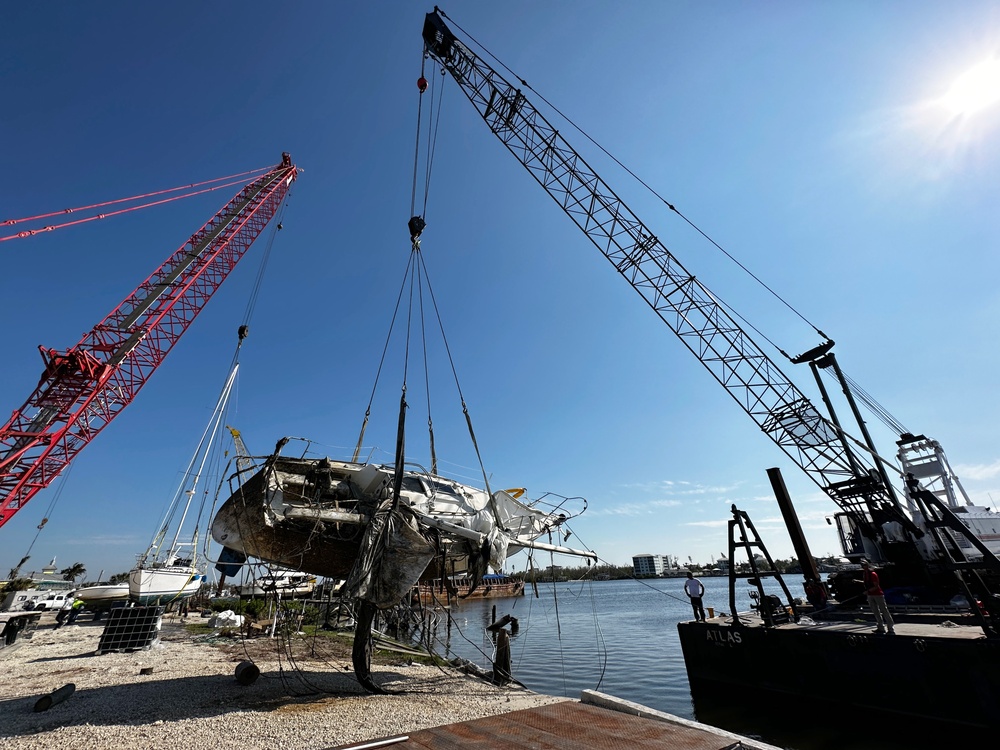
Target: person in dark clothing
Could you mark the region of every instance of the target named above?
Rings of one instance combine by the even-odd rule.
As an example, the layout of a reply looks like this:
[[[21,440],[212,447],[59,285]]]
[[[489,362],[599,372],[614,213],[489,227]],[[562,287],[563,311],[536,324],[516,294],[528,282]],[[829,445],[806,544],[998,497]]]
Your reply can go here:
[[[702,600],[705,590],[703,585],[700,580],[694,577],[689,570],[684,586],[684,590],[691,600],[695,621],[706,621]]]
[[[74,599],[70,612],[65,624],[69,625],[74,623],[79,615],[82,611],[86,603],[81,599]]]
[[[74,601],[72,597],[67,597],[63,605],[60,609],[56,616],[56,624],[55,628],[57,629],[62,626],[69,615],[71,613],[73,601]]]

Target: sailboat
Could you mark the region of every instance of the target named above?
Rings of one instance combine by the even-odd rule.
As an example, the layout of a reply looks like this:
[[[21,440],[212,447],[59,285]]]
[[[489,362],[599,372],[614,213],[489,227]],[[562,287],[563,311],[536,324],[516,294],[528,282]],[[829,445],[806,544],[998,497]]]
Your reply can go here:
[[[347,580],[363,553],[366,532],[392,495],[395,466],[325,458],[300,458],[281,455],[280,450],[291,438],[283,438],[254,474],[237,487],[216,513],[210,528],[214,541],[239,554],[314,575]],[[399,585],[404,595],[435,559],[427,579],[469,570],[478,583],[488,566],[501,571],[508,556],[527,548],[594,559],[594,553],[536,541],[544,535],[554,533],[577,513],[567,511],[562,502],[528,501],[522,488],[489,492],[415,467],[403,470],[398,493],[413,535],[406,552],[414,557],[413,579]]]
[[[206,580],[205,561],[198,552],[201,506],[196,514],[192,530],[185,536],[185,527],[198,492],[198,485],[223,418],[239,367],[238,361],[233,366],[210,419],[169,506],[158,532],[129,575],[129,598],[140,605],[163,604],[188,598],[196,594]],[[169,544],[165,543],[171,530],[173,534]],[[179,513],[180,517],[174,527],[173,522]]]

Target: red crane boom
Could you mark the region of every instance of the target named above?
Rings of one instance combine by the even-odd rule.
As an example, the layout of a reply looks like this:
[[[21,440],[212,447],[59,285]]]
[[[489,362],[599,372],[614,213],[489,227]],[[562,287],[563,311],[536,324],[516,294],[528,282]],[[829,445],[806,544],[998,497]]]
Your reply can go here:
[[[34,393],[0,430],[0,528],[38,492],[48,486],[80,451],[128,405],[276,213],[298,173],[288,153],[283,153],[281,163],[259,178],[247,184],[223,208],[149,276],[141,285],[67,352],[39,347],[45,366]]]

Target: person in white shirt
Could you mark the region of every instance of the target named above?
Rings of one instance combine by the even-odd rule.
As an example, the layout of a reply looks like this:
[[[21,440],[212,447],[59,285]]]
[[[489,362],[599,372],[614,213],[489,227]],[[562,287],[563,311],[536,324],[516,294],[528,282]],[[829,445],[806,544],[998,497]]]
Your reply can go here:
[[[703,585],[699,579],[694,577],[692,572],[687,572],[687,579],[684,584],[684,591],[690,599],[692,604],[695,621],[706,621],[702,600],[705,590]]]

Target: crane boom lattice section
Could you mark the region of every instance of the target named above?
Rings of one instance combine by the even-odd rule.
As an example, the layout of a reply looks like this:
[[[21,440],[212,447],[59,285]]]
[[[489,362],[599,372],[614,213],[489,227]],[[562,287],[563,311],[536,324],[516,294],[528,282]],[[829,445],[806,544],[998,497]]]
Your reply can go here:
[[[493,132],[659,316],[757,424],[798,465],[848,513],[869,519],[873,507],[893,504],[884,486],[868,481],[875,467],[873,458],[862,451],[858,456],[848,452],[839,429],[826,419],[743,330],[705,286],[689,273],[661,242],[531,104],[526,97],[455,37],[436,12],[426,18],[423,34],[427,52],[447,70]],[[862,481],[864,492],[852,491]]]
[[[73,457],[128,405],[279,209],[298,171],[286,153],[281,163],[240,190],[238,194],[72,349],[64,352],[40,347],[45,367],[34,393],[0,430],[0,527],[63,470]]]

